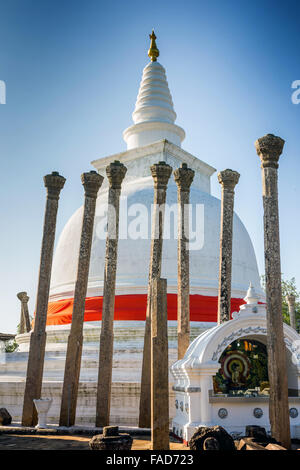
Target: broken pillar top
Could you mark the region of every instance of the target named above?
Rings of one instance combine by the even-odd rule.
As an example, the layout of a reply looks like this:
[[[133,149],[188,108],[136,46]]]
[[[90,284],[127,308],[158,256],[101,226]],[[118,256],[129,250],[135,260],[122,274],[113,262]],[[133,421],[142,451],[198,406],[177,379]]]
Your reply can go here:
[[[133,439],[130,434],[124,433],[119,434],[119,430],[118,426],[104,426],[103,429],[103,434],[96,435],[90,440],[89,445],[92,450],[120,451],[126,451],[131,450]]]
[[[286,296],[286,301],[291,304],[295,304],[296,299],[295,295],[291,294]]]
[[[22,302],[28,302],[29,300],[29,296],[28,298],[27,292],[23,291],[25,292],[21,292],[17,293],[17,298]]]
[[[118,436],[119,434],[119,427],[117,426],[106,426],[104,427],[103,428],[103,435],[104,437],[113,436]]]

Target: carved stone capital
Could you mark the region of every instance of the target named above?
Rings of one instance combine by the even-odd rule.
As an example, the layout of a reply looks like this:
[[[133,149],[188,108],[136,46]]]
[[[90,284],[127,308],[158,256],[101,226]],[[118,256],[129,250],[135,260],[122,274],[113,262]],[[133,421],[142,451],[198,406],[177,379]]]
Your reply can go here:
[[[85,193],[85,195],[92,198],[96,198],[99,190],[102,184],[104,177],[99,174],[95,171],[89,171],[91,172],[83,173],[81,176],[81,180],[84,187]]]
[[[28,298],[27,292],[20,292],[18,293],[17,294],[17,298],[23,303],[27,303],[29,300],[29,296]]]
[[[155,189],[166,189],[170,176],[172,172],[172,167],[167,164],[163,161],[161,161],[160,163],[154,164],[150,167],[151,173],[154,180],[154,185]]]
[[[59,199],[60,192],[61,190],[64,186],[66,179],[57,172],[52,172],[52,174],[45,175],[44,178],[44,183],[48,193],[48,198],[53,199]]]
[[[295,304],[296,299],[294,295],[287,295],[286,298],[287,303],[291,305],[292,306],[296,305]]]
[[[255,145],[257,153],[260,158],[261,162],[261,167],[264,168],[269,167],[278,169],[278,164],[279,158],[282,152],[285,141],[279,137],[275,136],[272,134],[268,134],[256,140]]]
[[[174,178],[176,183],[178,187],[181,191],[189,191],[195,174],[194,170],[193,170],[189,168],[188,167],[186,163],[182,163],[181,167],[175,170],[174,171]]]
[[[230,169],[226,169],[224,170],[219,172],[218,175],[218,180],[225,190],[234,191],[234,189],[239,180],[240,176],[241,175],[237,172]]]
[[[127,170],[127,169],[121,162],[116,160],[108,165],[106,168],[106,172],[109,182],[111,188],[114,189],[120,189],[121,187],[122,182],[126,174]]]

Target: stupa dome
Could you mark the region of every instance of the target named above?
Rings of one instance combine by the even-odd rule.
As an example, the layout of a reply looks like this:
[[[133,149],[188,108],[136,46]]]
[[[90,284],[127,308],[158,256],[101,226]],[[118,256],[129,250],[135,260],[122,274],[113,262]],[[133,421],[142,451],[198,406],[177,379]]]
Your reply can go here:
[[[190,203],[192,208],[191,217],[190,282],[191,290],[191,321],[216,322],[219,260],[220,200],[210,195],[210,176],[215,170],[210,166],[167,141],[161,141],[154,144],[127,152],[92,162],[102,175],[108,162],[117,158],[127,166],[128,170],[122,186],[122,196],[120,208],[120,233],[117,270],[115,320],[145,320],[146,299],[150,253],[151,215],[151,206],[153,202],[153,180],[150,174],[150,165],[163,155],[166,162],[175,169],[184,161],[195,170],[195,177],[191,189]],[[66,225],[59,239],[54,257],[50,296],[50,314],[47,319],[50,324],[70,322],[72,310],[63,308],[63,302],[70,306],[68,299],[73,299],[76,277],[83,208],[79,208]],[[234,221],[232,280],[232,310],[237,310],[243,301],[250,282],[255,288],[259,296],[263,298],[254,250],[249,235],[239,217],[235,214]],[[105,256],[105,235],[103,231],[108,188],[106,182],[98,195],[93,239],[86,308],[85,320],[100,320]],[[177,187],[172,175],[167,190],[167,202],[165,220],[165,237],[163,245],[162,277],[166,277],[168,284],[168,316],[170,320],[176,320],[177,266],[177,226],[176,222],[177,206]],[[197,234],[192,234],[197,226]]]
[[[148,268],[150,253],[151,204],[153,203],[153,181],[151,176],[123,185],[122,195],[127,197],[127,203],[128,209],[135,204],[142,204],[147,208],[149,216],[147,220],[147,239],[119,239],[116,294],[133,294],[147,292]],[[191,204],[203,205],[204,211],[203,227],[204,231],[203,247],[190,251],[190,277],[192,293],[203,295],[217,295],[219,260],[220,200],[192,186],[191,191]],[[80,207],[71,218],[65,227],[59,239],[54,258],[52,278],[51,298],[61,299],[72,296],[76,279],[79,243],[80,239],[83,207]],[[234,220],[233,265],[233,274],[232,285],[233,297],[245,296],[250,280],[259,292],[260,290],[259,276],[254,251],[249,235],[239,217],[235,213]],[[97,236],[97,228],[102,216],[96,216],[92,250],[88,291],[88,296],[102,295],[103,278],[105,258],[105,241]],[[168,279],[168,291],[176,294],[177,284],[177,240],[173,238],[174,222],[170,226],[172,238],[164,240],[163,249],[162,276]],[[168,188],[167,203],[170,207],[177,203],[177,187],[172,181]],[[102,191],[97,201],[97,212],[101,213],[107,201],[107,191]],[[120,225],[125,225],[125,219],[129,215],[122,213]]]

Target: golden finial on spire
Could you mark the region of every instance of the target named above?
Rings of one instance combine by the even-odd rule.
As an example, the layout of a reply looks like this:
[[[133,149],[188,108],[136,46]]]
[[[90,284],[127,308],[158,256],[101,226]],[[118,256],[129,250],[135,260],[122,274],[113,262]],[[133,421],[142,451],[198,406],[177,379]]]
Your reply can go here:
[[[154,30],[152,30],[152,34],[148,36],[151,40],[150,47],[148,51],[148,55],[150,58],[152,62],[154,62],[156,61],[158,56],[159,56],[159,51],[156,45],[155,39],[156,41],[156,36],[154,32]]]

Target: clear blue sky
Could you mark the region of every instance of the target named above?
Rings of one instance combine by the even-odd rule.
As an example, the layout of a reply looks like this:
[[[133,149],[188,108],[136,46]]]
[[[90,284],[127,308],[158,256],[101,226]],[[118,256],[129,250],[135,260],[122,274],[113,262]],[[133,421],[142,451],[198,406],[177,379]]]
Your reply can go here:
[[[178,118],[177,123],[187,131],[183,148],[219,169],[231,168],[241,172],[241,179],[236,191],[236,210],[248,229],[256,252],[260,273],[264,271],[261,184],[260,166],[253,143],[259,137],[269,132],[279,135],[287,141],[280,161],[279,182],[282,270],[286,278],[296,277],[299,287],[300,279],[299,238],[300,106],[291,103],[291,83],[300,78],[299,56],[300,30],[299,26],[300,4],[295,1],[247,1],[153,0],[149,1],[53,0],[0,0],[0,79],[7,83],[7,105],[0,105],[0,146],[1,168],[0,203],[0,289],[1,297],[0,332],[14,332],[19,319],[20,304],[16,296],[17,291],[26,290],[30,297],[30,311],[34,311],[45,199],[42,176],[56,169],[68,179],[61,197],[58,217],[57,238],[68,218],[82,203],[81,173],[92,169],[89,161],[127,149],[122,139],[122,131],[129,126],[143,68],[147,64],[148,34],[154,26],[158,38],[157,43],[161,53],[159,60],[165,67]],[[220,197],[220,188],[215,174],[212,179],[212,193]]]

